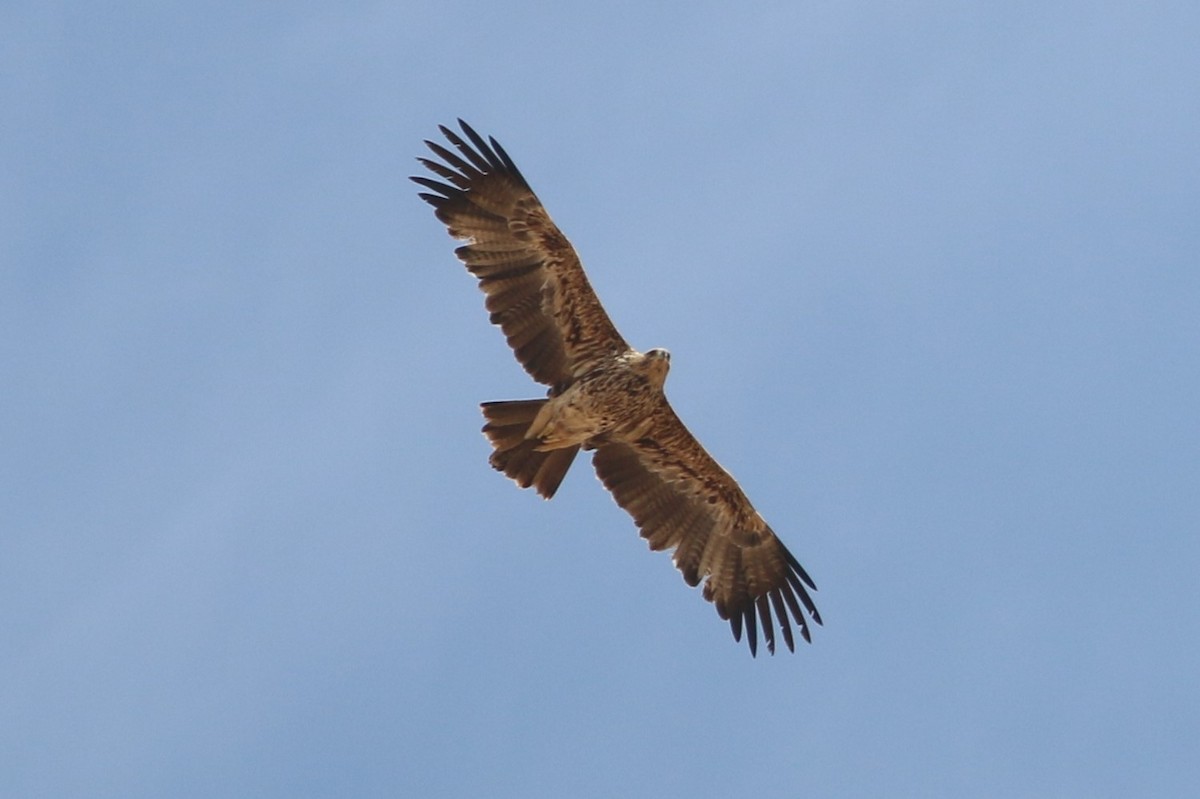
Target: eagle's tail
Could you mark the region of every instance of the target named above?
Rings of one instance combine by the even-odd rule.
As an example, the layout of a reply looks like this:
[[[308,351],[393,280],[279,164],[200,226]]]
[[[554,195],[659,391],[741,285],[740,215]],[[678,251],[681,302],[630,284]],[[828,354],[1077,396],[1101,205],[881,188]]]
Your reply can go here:
[[[579,445],[547,451],[537,451],[537,440],[525,439],[526,432],[547,399],[502,401],[482,403],[481,407],[486,420],[483,431],[495,449],[489,460],[490,464],[525,488],[533,486],[542,497],[550,499],[556,491],[580,449]]]

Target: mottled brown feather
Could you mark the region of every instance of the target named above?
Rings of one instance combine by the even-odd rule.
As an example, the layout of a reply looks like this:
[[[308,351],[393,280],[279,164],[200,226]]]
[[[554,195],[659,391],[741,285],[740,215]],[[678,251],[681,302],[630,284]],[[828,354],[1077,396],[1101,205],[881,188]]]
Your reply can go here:
[[[442,163],[424,157],[420,162],[445,182],[419,176],[411,179],[431,191],[421,193],[453,236],[470,242],[455,252],[480,282],[493,322],[501,327],[521,364],[536,381],[561,389],[592,362],[626,351],[629,347],[613,326],[595,294],[569,241],[557,228],[515,165],[494,139],[486,141],[460,119],[463,136],[444,126],[440,130],[453,149],[434,142],[425,142]]]
[[[759,626],[769,652],[775,651],[777,625],[789,650],[794,650],[794,638],[787,610],[807,641],[810,637],[807,620],[822,623],[808,592],[816,586],[753,507],[734,479],[699,445],[663,397],[648,433],[635,440],[607,439],[598,445],[593,461],[599,477],[621,507],[629,512],[653,549],[674,548],[674,562],[690,586],[704,581],[704,597],[715,605],[720,616],[728,620],[737,641],[745,630],[751,651],[756,654]]]

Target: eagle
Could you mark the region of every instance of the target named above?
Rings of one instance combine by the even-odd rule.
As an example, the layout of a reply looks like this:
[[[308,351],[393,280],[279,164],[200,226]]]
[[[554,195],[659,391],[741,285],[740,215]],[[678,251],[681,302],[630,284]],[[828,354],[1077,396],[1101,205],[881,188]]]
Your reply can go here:
[[[440,180],[418,175],[410,179],[429,191],[419,192],[454,238],[466,242],[454,252],[479,282],[492,323],[500,327],[519,362],[534,380],[549,387],[545,399],[483,402],[484,432],[493,448],[489,463],[521,486],[551,499],[580,450],[590,451],[597,475],[619,506],[630,514],[652,551],[669,550],[687,585],[694,587],[704,580],[703,596],[730,625],[736,642],[745,634],[752,657],[757,655],[759,625],[768,650],[774,655],[777,626],[788,649],[794,652],[793,619],[805,641],[811,642],[809,621],[822,624],[811,595],[816,584],[755,509],[732,476],[703,448],[675,413],[663,392],[672,357],[666,349],[634,350],[618,332],[597,297],[570,242],[557,227],[509,155],[493,137],[486,140],[460,118],[461,135],[447,126],[438,126],[448,145],[424,141],[438,160],[422,157],[416,159]]]

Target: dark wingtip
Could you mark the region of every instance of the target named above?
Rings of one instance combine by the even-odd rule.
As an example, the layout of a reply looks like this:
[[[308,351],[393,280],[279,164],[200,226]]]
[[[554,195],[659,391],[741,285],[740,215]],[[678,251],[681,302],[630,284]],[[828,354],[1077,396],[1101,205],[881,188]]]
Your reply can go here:
[[[797,575],[810,589],[814,591],[818,590],[815,583],[791,552],[784,546],[783,551],[788,564]]]
[[[751,602],[745,608],[743,612],[748,642],[752,657],[756,657],[757,649],[757,622],[755,614],[754,606]]]
[[[503,147],[494,137],[489,137],[489,141],[494,151],[498,156],[501,162],[505,168],[515,179],[528,186],[527,181]]]
[[[794,641],[793,634],[786,607],[780,590],[776,589],[770,593],[770,598],[775,610],[775,615],[779,622],[784,639],[789,651],[794,652]]]
[[[444,195],[446,199],[456,194],[456,189],[433,179],[421,176],[410,176],[409,179],[415,183],[426,188]]]
[[[769,601],[766,594],[762,594],[757,598],[756,603],[758,611],[758,615],[762,624],[764,637],[766,641],[768,650],[771,655],[775,655],[775,646],[774,623],[772,617]]]
[[[529,184],[506,151],[493,137],[484,138],[465,120],[458,118],[457,122],[461,133],[446,125],[438,125],[438,129],[451,148],[428,139],[423,142],[444,164],[418,158],[424,166],[452,183],[461,191],[469,190],[472,182],[483,176],[494,174],[502,174],[509,180],[527,189]]]

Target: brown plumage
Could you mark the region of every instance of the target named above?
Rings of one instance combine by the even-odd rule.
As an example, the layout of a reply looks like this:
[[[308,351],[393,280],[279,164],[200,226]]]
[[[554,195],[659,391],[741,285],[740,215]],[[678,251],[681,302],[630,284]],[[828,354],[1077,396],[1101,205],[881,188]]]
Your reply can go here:
[[[524,487],[532,487],[546,499],[553,496],[580,449],[594,450],[593,464],[601,481],[633,519],[653,550],[673,550],[674,561],[689,586],[704,582],[703,595],[730,624],[736,641],[745,631],[751,653],[756,654],[759,629],[773,654],[777,627],[789,650],[794,650],[793,619],[805,641],[811,641],[808,620],[822,622],[809,593],[816,585],[746,498],[736,481],[709,455],[678,418],[662,392],[671,357],[665,350],[633,351],[616,330],[589,284],[575,250],[553,222],[507,153],[494,139],[485,140],[459,119],[464,137],[444,126],[439,128],[453,149],[431,141],[425,142],[440,161],[424,158],[418,160],[443,181],[418,176],[411,179],[430,191],[420,193],[454,237],[468,242],[455,251],[484,291],[491,321],[501,327],[518,360],[534,379],[550,387],[546,399],[483,403],[484,432],[494,448],[489,463]]]

